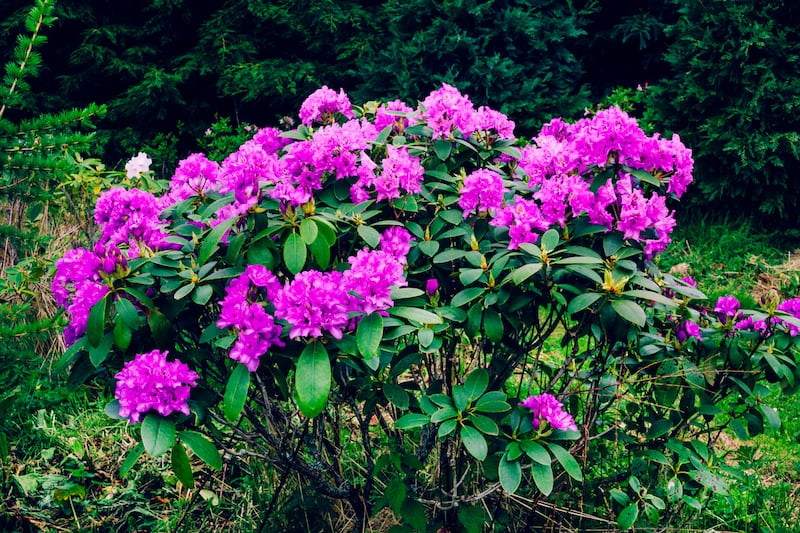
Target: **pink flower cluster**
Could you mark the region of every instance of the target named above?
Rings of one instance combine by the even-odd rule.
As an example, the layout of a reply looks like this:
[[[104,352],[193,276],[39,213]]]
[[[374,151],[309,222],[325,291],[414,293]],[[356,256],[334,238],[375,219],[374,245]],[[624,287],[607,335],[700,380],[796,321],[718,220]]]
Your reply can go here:
[[[495,212],[502,208],[503,202],[504,188],[502,178],[498,173],[487,169],[478,169],[465,177],[463,185],[460,191],[460,198],[457,204],[463,209],[464,219],[468,218],[473,211],[484,212]]]
[[[411,235],[403,228],[390,226],[381,237],[381,250],[361,250],[348,259],[351,268],[343,272],[336,271],[322,272],[311,270],[300,272],[291,280],[282,285],[274,275],[261,265],[249,265],[245,273],[229,282],[217,324],[220,328],[233,327],[239,336],[230,353],[230,357],[243,363],[251,371],[256,371],[261,356],[273,345],[283,346],[280,340],[281,328],[274,319],[286,321],[290,325],[289,337],[293,339],[300,337],[318,338],[326,333],[339,340],[344,333],[356,325],[359,317],[375,312],[382,312],[393,306],[390,289],[406,285],[403,265],[410,247]],[[252,290],[254,286],[264,289],[265,304],[257,301],[258,295]],[[272,316],[268,313],[265,305],[274,309]]]
[[[239,335],[229,354],[231,358],[242,363],[252,372],[257,370],[260,359],[273,345],[284,346],[280,339],[281,326],[276,324],[273,316],[267,313],[263,305],[255,300],[253,294],[259,289],[264,289],[267,301],[272,300],[280,289],[280,281],[263,265],[248,265],[243,274],[231,281],[226,289],[226,294],[221,303],[221,312],[216,325],[221,328],[234,327]]]
[[[678,197],[683,194],[692,178],[693,163],[690,152],[676,135],[670,140],[647,136],[632,118],[617,108],[611,108],[571,125],[557,118],[544,127],[532,144],[522,149],[519,167],[527,178],[533,201],[520,193],[500,209],[491,224],[509,227],[512,249],[525,242],[536,242],[541,232],[555,225],[563,227],[568,219],[585,214],[590,222],[623,232],[625,238],[644,243],[646,255],[652,256],[666,248],[675,224],[673,215],[666,205],[666,198],[656,192],[646,193],[637,175],[621,171],[598,186],[593,180],[611,163],[619,163],[637,171],[651,173],[667,184],[667,191]],[[471,205],[469,198],[465,203]]]
[[[533,414],[533,427],[538,430],[544,421],[555,429],[577,431],[577,426],[572,416],[567,412],[563,410],[562,404],[557,398],[550,394],[544,393],[539,395],[531,396],[519,404],[531,410]]]
[[[187,402],[192,387],[196,386],[199,376],[186,365],[177,359],[171,362],[166,361],[167,351],[154,350],[150,352],[137,354],[133,360],[126,363],[121,371],[116,374],[115,378],[117,382],[115,396],[119,402],[119,415],[130,420],[134,424],[139,422],[143,414],[153,409],[164,417],[176,411],[189,416],[190,412]]]
[[[462,94],[454,87],[444,83],[441,88],[432,92],[421,104],[420,120],[433,129],[432,138],[451,139],[457,130],[465,138],[476,132],[484,132],[491,140],[504,139],[513,139],[514,123],[501,113],[486,107],[480,107],[477,111],[467,96]]]
[[[94,216],[95,222],[103,231],[98,243],[111,245],[130,244],[129,257],[138,257],[138,244],[154,249],[170,247],[164,240],[167,235],[165,231],[165,223],[159,218],[162,210],[159,200],[150,193],[137,189],[112,188],[100,195],[96,203]]]
[[[299,113],[302,124],[309,126],[316,122],[331,123],[333,119],[333,115],[338,112],[349,118],[353,118],[352,106],[347,96],[342,89],[337,93],[325,85],[311,94],[302,104]]]

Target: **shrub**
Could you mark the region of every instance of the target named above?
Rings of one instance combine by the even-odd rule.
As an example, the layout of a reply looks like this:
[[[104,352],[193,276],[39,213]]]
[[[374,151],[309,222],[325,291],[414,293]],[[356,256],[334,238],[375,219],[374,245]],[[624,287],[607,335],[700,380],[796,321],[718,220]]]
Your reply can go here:
[[[52,289],[71,317],[62,367],[70,364],[73,383],[95,378],[116,392],[107,412],[139,424],[142,443],[124,462],[128,470],[144,451],[157,457],[169,452],[174,473],[188,487],[196,476],[188,452],[216,470],[230,457],[246,455],[274,464],[282,473],[263,519],[266,524],[288,480],[301,479],[318,495],[348,501],[356,531],[377,511],[388,508],[404,527],[478,530],[485,522],[520,530],[550,519],[588,528],[613,515],[621,529],[644,524],[677,525],[701,509],[710,494],[728,490],[713,447],[727,425],[744,437],[780,422],[776,411],[765,404],[762,376],[787,388],[796,386],[799,301],[769,302],[762,311],[744,311],[733,297],[723,297],[710,308],[692,282],[659,272],[652,260],[666,247],[675,222],[665,200],[682,196],[691,180],[692,159],[680,140],[648,136],[622,110],[610,108],[571,124],[555,118],[530,142],[514,138],[514,124],[495,110],[475,107],[455,88],[446,84],[413,107],[398,101],[353,108],[346,93],[322,87],[300,107],[301,126],[286,132],[266,127],[218,164],[196,153],[181,162],[163,195],[116,187],[101,196],[95,210],[98,234],[95,246],[72,250],[59,261]],[[564,509],[581,504],[584,514],[545,517],[520,511],[520,497],[533,506],[551,497]]]
[[[790,226],[798,221],[797,210],[800,197],[794,184],[793,170],[800,162],[798,130],[797,98],[800,93],[798,29],[794,22],[798,17],[798,6],[791,2],[729,2],[715,1],[710,6],[680,2],[678,22],[666,30],[672,42],[664,58],[672,67],[674,74],[658,84],[655,100],[666,127],[683,132],[685,142],[692,147],[697,166],[698,203],[738,214],[744,212],[767,216],[773,225],[777,219]]]

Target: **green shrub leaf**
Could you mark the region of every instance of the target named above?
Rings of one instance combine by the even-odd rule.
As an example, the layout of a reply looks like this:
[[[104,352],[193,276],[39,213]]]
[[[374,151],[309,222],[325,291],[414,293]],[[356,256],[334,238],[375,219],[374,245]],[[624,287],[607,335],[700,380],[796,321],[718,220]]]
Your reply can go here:
[[[225,417],[229,422],[233,423],[237,422],[245,404],[251,379],[249,370],[243,364],[239,363],[234,369],[230,376],[226,385],[223,402],[223,409]]]
[[[222,461],[220,453],[212,442],[199,432],[187,430],[179,432],[179,438],[195,455],[214,470],[221,470],[222,466]]]
[[[154,414],[147,414],[142,422],[141,429],[141,434],[142,442],[147,453],[156,458],[161,455],[172,447],[176,436],[176,430],[175,423],[170,419]]]
[[[322,343],[315,341],[305,347],[298,360],[295,375],[295,387],[297,394],[298,405],[303,415],[312,418],[320,414],[326,405],[332,382],[331,363],[326,349]]]

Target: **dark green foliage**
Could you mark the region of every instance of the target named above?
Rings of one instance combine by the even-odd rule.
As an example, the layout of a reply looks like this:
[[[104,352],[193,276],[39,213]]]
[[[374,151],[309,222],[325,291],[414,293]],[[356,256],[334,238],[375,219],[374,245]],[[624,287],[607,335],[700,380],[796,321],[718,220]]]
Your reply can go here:
[[[693,148],[696,165],[696,200],[703,205],[732,212],[757,212],[796,225],[800,191],[796,185],[796,170],[800,161],[800,120],[798,113],[800,93],[800,5],[794,2],[775,0],[730,2],[719,0],[708,3],[678,2],[680,16],[676,24],[668,29],[671,44],[665,58],[673,69],[673,76],[662,83],[655,100],[668,128],[680,132],[687,145]]]
[[[356,64],[365,81],[357,93],[357,99],[377,94],[406,100],[412,95],[425,95],[443,82],[455,85],[478,105],[488,105],[513,117],[525,117],[517,125],[520,130],[531,134],[554,114],[578,116],[588,103],[588,89],[579,83],[582,67],[574,51],[587,23],[587,12],[578,12],[567,3],[552,1],[539,2],[455,0],[441,3],[418,0],[410,2],[394,0],[383,3],[382,19],[386,25],[386,40],[378,47],[367,65]]]
[[[423,96],[445,81],[456,86],[478,105],[488,105],[526,119],[517,126],[521,132],[532,132],[553,114],[579,115],[589,100],[577,49],[586,45],[584,29],[592,12],[555,1],[523,2],[450,1],[442,4],[427,2],[292,1],[279,3],[255,0],[146,2],[131,4],[61,0],[56,7],[58,19],[50,37],[55,58],[43,73],[48,82],[34,87],[38,108],[50,110],[96,102],[108,102],[108,116],[101,126],[107,161],[120,163],[145,147],[174,147],[176,160],[197,149],[195,141],[210,124],[229,116],[233,125],[275,123],[279,117],[295,115],[304,97],[323,85],[344,90],[355,100],[399,98],[409,100]],[[157,161],[172,167],[176,161]]]

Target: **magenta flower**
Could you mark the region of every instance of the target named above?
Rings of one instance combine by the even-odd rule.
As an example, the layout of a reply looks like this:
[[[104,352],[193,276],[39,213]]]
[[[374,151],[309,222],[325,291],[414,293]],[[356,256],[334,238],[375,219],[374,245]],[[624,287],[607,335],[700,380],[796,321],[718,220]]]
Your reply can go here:
[[[310,270],[298,273],[292,282],[287,283],[274,299],[276,317],[287,321],[291,325],[290,338],[304,337],[317,338],[323,335],[324,330],[337,339],[341,339],[350,319],[348,313],[350,298],[341,272],[335,271],[324,273]]]
[[[529,397],[519,404],[529,409],[533,412],[533,427],[539,429],[542,422],[546,422],[555,429],[577,431],[577,427],[573,418],[570,414],[563,410],[561,402],[552,395],[545,393],[538,395]]]
[[[380,238],[380,249],[394,257],[400,264],[407,264],[407,256],[410,251],[412,236],[407,230],[399,226],[392,226],[383,232]]]
[[[460,191],[460,196],[458,204],[463,210],[463,215],[465,219],[474,211],[483,212],[495,211],[501,208],[503,204],[503,200],[504,190],[502,178],[498,173],[487,169],[478,169],[465,177],[463,185]]]
[[[432,296],[437,292],[439,288],[439,284],[436,278],[431,278],[426,281],[426,293],[431,296]]]
[[[170,181],[170,192],[161,199],[161,207],[167,207],[175,203],[180,202],[196,195],[203,195],[206,191],[213,190],[217,187],[220,168],[218,163],[209,160],[205,154],[195,153],[180,161]]]
[[[161,202],[148,192],[137,189],[128,190],[117,187],[102,193],[96,203],[94,216],[96,224],[102,228],[102,235],[98,242],[111,245],[126,244],[132,241],[141,243],[153,249],[166,248],[164,239],[167,235],[164,231],[165,224],[160,220]]]
[[[256,288],[265,289],[267,299],[272,300],[281,288],[278,278],[262,265],[248,265],[243,274],[231,281],[226,289],[226,296],[222,301],[217,326],[221,328],[231,327],[237,330],[237,339],[229,354],[231,358],[242,363],[252,372],[257,370],[260,359],[273,345],[284,346],[280,339],[281,326],[275,323],[274,317],[267,313],[263,305],[255,300]]]
[[[407,285],[403,266],[396,257],[382,250],[371,250],[362,249],[354,256],[347,259],[352,268],[343,274],[344,290],[356,294],[351,298],[349,310],[358,313],[369,314],[376,311],[384,311],[393,306],[394,302],[391,298],[391,290],[393,286],[402,287]]]
[[[800,298],[793,298],[780,303],[777,307],[777,310],[785,312],[796,318],[800,318]],[[800,328],[792,324],[788,324],[790,336],[794,337],[800,334]]]
[[[472,104],[466,95],[462,95],[456,88],[444,83],[441,88],[432,92],[422,103],[422,118],[428,126],[433,129],[432,138],[451,138],[454,130],[459,130],[466,139],[475,130],[476,120],[476,112]]]
[[[119,415],[130,420],[134,424],[138,423],[143,415],[154,408],[163,417],[177,411],[189,416],[190,412],[187,402],[191,388],[197,385],[198,375],[185,364],[177,360],[170,362],[166,361],[167,351],[154,350],[146,353],[137,354],[134,360],[127,362],[123,368],[115,377],[117,383],[115,395],[119,402]]]
[[[302,104],[299,113],[300,118],[303,125],[310,126],[315,122],[332,123],[334,114],[338,112],[349,118],[354,118],[351,104],[348,97],[341,88],[339,94],[325,85],[311,94]]]
[[[701,341],[702,337],[701,332],[698,324],[697,324],[691,320],[686,320],[678,324],[678,325],[675,329],[676,338],[680,343],[684,343],[688,338],[693,337]]]
[[[739,301],[732,295],[719,297],[716,303],[714,310],[718,318],[723,324],[735,318],[741,306]]]
[[[392,133],[397,134],[402,134],[409,123],[408,117],[414,113],[413,109],[403,102],[399,100],[394,100],[379,107],[376,113],[374,124],[377,130],[381,131],[388,126],[392,124]],[[404,116],[395,114],[392,112],[397,112],[407,114]]]

